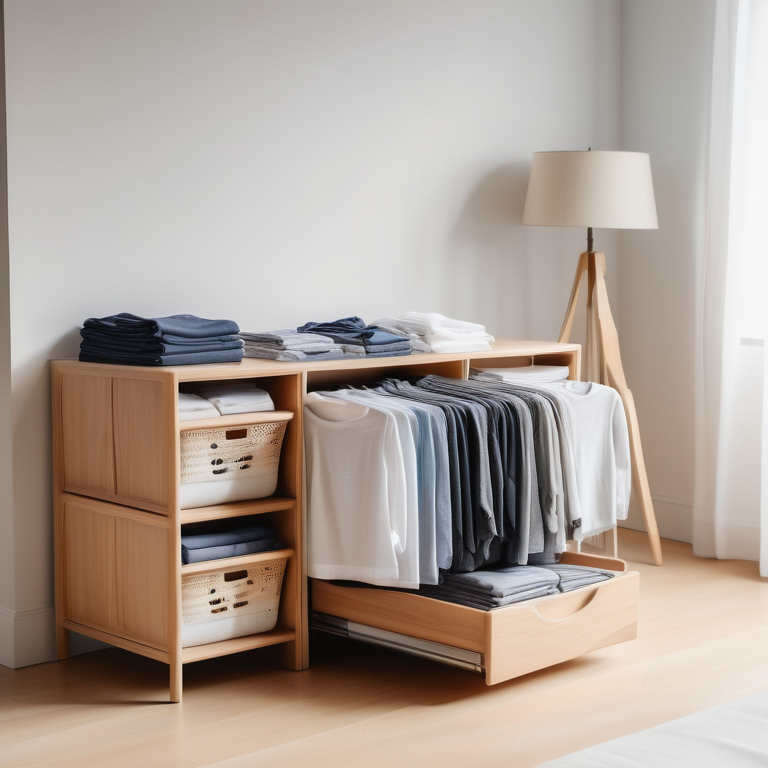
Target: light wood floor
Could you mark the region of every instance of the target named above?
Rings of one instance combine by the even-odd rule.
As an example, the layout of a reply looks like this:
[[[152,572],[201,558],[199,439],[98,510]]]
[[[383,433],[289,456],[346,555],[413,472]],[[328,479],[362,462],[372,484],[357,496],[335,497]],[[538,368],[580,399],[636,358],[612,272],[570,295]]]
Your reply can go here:
[[[755,562],[697,560],[688,545],[664,540],[664,567],[649,566],[650,553],[641,533],[620,531],[620,554],[642,573],[639,640],[595,652],[565,664],[490,688],[471,673],[337,638],[316,637],[312,668],[300,673],[281,671],[267,649],[185,666],[183,705],[160,704],[167,696],[167,667],[120,650],[101,651],[69,660],[12,671],[0,666],[0,764],[4,766],[94,766],[191,767],[382,766],[498,766],[526,768],[582,748],[768,688],[768,582],[759,578]]]

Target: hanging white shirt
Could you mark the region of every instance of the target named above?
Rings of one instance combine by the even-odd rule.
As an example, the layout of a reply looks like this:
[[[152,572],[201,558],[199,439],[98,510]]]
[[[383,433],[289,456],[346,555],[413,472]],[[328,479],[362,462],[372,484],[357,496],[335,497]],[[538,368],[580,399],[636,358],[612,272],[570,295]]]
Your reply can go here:
[[[576,476],[581,515],[581,527],[574,532],[574,539],[579,540],[613,528],[618,520],[627,519],[631,486],[631,462],[628,432],[624,408],[619,395],[614,389],[597,383],[568,381],[558,384],[540,385],[560,395],[568,410],[570,417]]]
[[[403,554],[407,541],[407,487],[405,466],[396,421],[392,414],[352,402],[341,402],[313,393],[307,396],[304,411],[307,472],[308,526],[308,575],[314,578],[356,580],[383,586],[405,586],[399,579],[398,557]]]
[[[400,440],[405,474],[406,492],[405,510],[406,518],[406,532],[403,542],[402,552],[398,552],[398,572],[397,585],[403,588],[418,588],[419,583],[437,584],[437,569],[433,533],[431,543],[433,569],[426,563],[427,569],[426,578],[422,578],[420,558],[421,532],[419,522],[419,496],[417,444],[419,429],[416,416],[406,404],[394,398],[364,390],[344,389],[326,393],[325,397],[340,399],[347,402],[354,402],[389,413],[395,418],[398,436]]]

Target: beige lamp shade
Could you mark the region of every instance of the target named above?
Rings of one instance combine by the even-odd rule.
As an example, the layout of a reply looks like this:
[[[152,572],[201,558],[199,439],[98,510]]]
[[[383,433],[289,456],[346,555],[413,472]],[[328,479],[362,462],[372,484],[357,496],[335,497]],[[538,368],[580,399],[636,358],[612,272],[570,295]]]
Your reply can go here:
[[[527,225],[631,229],[657,229],[658,224],[652,180],[649,155],[645,153],[609,151],[534,152],[522,224]]]

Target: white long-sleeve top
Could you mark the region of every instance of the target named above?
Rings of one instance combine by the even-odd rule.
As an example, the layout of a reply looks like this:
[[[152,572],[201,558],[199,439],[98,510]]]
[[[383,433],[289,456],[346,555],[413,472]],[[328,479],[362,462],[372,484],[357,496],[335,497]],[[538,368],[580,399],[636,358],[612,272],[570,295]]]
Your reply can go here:
[[[406,469],[396,422],[392,414],[352,402],[341,402],[314,393],[308,395],[304,410],[305,446],[307,463],[308,525],[308,574],[313,578],[359,580],[383,586],[409,586],[400,580],[398,562],[407,542],[407,486]]]
[[[618,520],[627,519],[631,487],[631,459],[626,415],[619,394],[612,388],[595,383],[566,381],[562,383],[541,385],[560,395],[569,411],[573,445],[573,454],[582,522],[581,527],[574,532],[574,539],[579,540],[613,528]]]

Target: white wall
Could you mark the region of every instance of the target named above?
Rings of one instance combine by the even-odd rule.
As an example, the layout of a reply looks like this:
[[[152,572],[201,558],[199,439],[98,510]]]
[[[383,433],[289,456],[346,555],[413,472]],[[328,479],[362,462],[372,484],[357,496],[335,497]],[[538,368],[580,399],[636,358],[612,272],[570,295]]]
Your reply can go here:
[[[659,220],[658,231],[627,231],[620,234],[621,268],[619,284],[622,356],[628,381],[635,398],[651,490],[661,535],[691,542],[694,475],[694,331],[697,283],[703,250],[704,210],[714,11],[714,0],[626,0],[622,3],[621,66],[621,149],[650,152]],[[641,527],[636,513],[629,520],[630,527]]]
[[[10,323],[8,269],[8,233],[7,229],[5,104],[4,91],[5,86],[2,23],[2,14],[0,14],[0,67],[4,67],[0,73],[0,663],[7,664],[12,658],[13,638],[15,622],[14,567],[15,558],[14,545],[14,524],[12,490],[12,471],[10,345]]]
[[[123,0],[5,0],[7,86],[13,413],[13,522],[6,507],[3,525],[15,525],[13,611],[28,618],[3,657],[11,666],[51,658],[52,557],[48,359],[76,355],[81,320],[122,311],[154,316],[184,311],[211,317],[233,317],[244,329],[257,330],[357,314],[368,320],[413,309],[434,310],[485,323],[499,337],[556,338],[584,232],[519,227],[531,156],[536,149],[618,148],[619,0],[247,0]],[[616,238],[606,234],[606,252]]]

